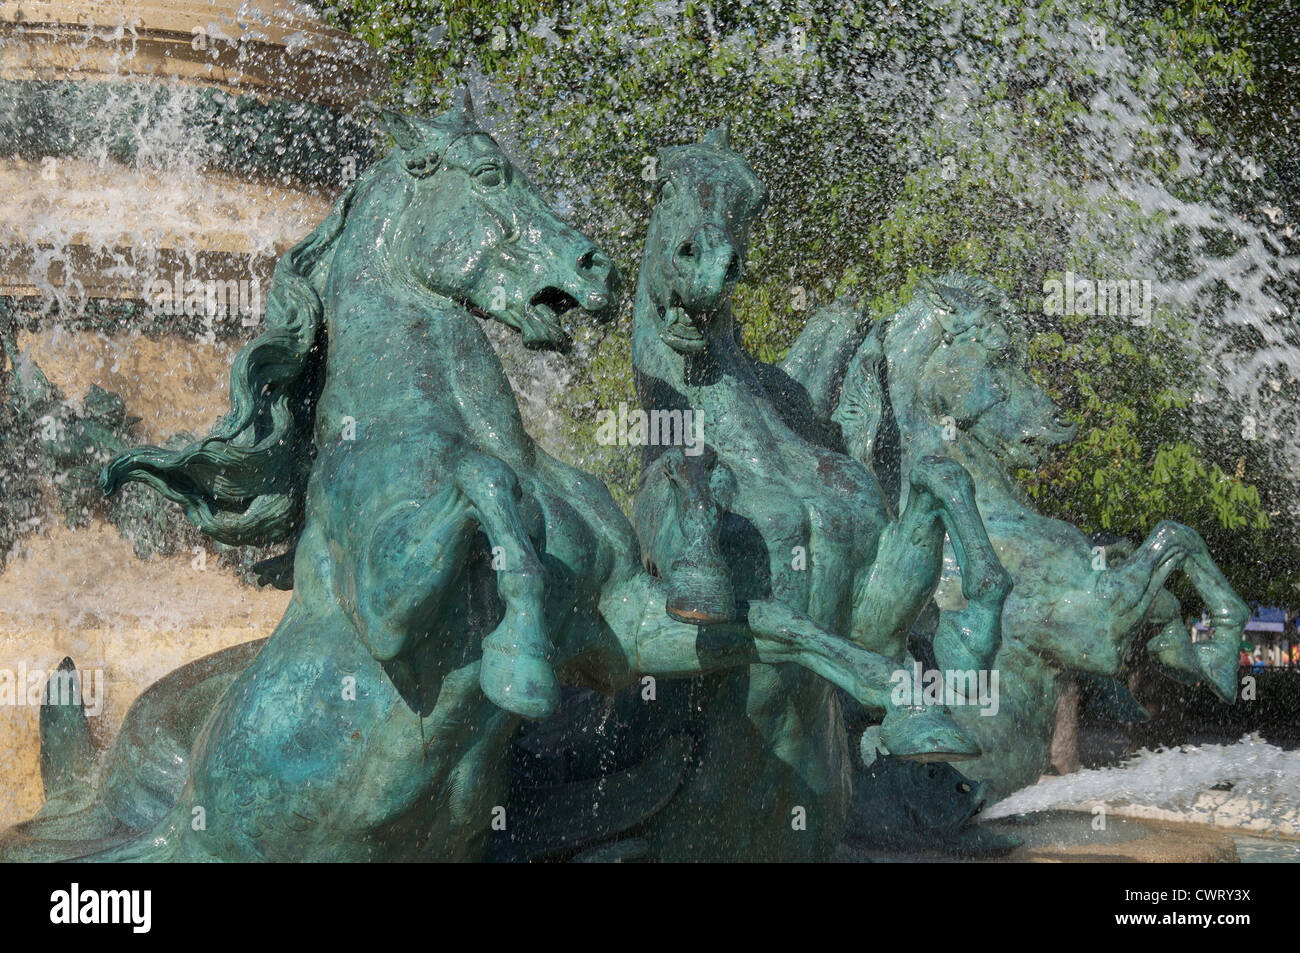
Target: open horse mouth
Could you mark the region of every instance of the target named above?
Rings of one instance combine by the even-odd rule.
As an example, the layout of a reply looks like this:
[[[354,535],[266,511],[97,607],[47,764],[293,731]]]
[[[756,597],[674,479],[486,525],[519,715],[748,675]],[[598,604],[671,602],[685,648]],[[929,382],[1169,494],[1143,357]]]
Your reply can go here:
[[[661,335],[667,344],[678,352],[693,353],[701,351],[705,346],[705,338],[676,292],[673,292],[668,305],[664,308]]]
[[[1037,431],[1030,434],[1020,442],[1020,447],[1030,466],[1036,465],[1051,455],[1054,450],[1073,441],[1077,435],[1078,429],[1077,425],[1065,421],[1058,415],[1054,415],[1050,422]]]
[[[1057,448],[1072,443],[1078,434],[1078,424],[1067,420],[1060,412],[1052,413],[1047,422],[1031,428],[1015,423],[1024,416],[1012,399],[1003,399],[985,408],[970,428],[971,436],[1004,463],[1018,467],[1032,467],[1038,465]]]
[[[569,351],[572,341],[564,325],[566,318],[575,312],[594,315],[603,320],[608,320],[613,311],[613,294],[609,291],[594,288],[583,302],[559,286],[547,285],[533,293],[522,307],[517,303],[508,303],[500,311],[465,299],[461,303],[479,319],[499,321],[519,331],[524,345],[531,349]]]
[[[529,299],[520,323],[520,329],[525,346],[531,348],[567,351],[572,342],[565,326],[566,319],[575,311],[597,316],[610,310],[610,299],[600,294],[598,307],[583,303],[562,288],[548,285],[535,292]]]
[[[525,346],[532,348],[554,348],[562,351],[568,349],[571,340],[564,326],[564,318],[574,310],[580,310],[579,302],[574,297],[558,287],[549,286],[541,289],[529,299],[522,322],[521,332]]]

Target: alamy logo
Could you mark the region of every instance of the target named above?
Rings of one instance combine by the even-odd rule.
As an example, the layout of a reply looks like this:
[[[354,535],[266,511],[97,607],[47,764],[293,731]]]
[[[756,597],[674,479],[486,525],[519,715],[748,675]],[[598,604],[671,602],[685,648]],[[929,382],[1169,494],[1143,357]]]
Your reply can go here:
[[[682,446],[687,456],[699,456],[704,450],[702,419],[691,410],[630,410],[625,402],[620,402],[618,411],[602,410],[597,413],[597,442],[602,445],[637,446]]]
[[[159,278],[151,281],[146,296],[155,314],[196,317],[212,319],[241,315],[246,326],[255,325],[263,310],[260,280],[255,277],[250,280],[226,280],[186,278],[182,270],[177,270],[171,281]]]
[[[1048,279],[1043,282],[1044,314],[1051,316],[1109,316],[1130,318],[1136,327],[1150,325],[1154,305],[1151,279],[1092,279],[1079,277],[1067,270],[1063,279]]]
[[[86,715],[93,718],[103,711],[105,680],[102,670],[88,671],[84,679],[81,672],[72,668],[49,671],[42,669],[27,669],[26,664],[21,662],[17,670],[0,669],[0,706],[38,707],[42,704],[44,689],[48,686],[48,703],[56,705],[84,705]]]
[[[995,670],[951,670],[923,669],[921,662],[915,662],[912,671],[897,670],[891,674],[892,689],[891,700],[895,706],[904,707],[927,705],[967,706],[978,705],[981,709],[980,716],[995,716],[999,709],[999,672]]]
[[[75,881],[68,890],[56,890],[51,895],[50,921],[54,924],[131,924],[134,933],[148,933],[151,927],[151,890],[82,890]]]

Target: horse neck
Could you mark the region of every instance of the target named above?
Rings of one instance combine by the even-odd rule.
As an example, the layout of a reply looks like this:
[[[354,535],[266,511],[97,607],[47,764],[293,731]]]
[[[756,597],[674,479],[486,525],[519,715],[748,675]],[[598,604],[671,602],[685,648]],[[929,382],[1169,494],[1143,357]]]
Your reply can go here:
[[[512,463],[532,461],[533,442],[524,429],[516,401],[497,354],[475,318],[460,303],[417,284],[406,267],[393,256],[390,232],[400,216],[394,212],[391,189],[410,187],[396,171],[398,185],[380,176],[357,200],[334,253],[325,292],[329,337],[329,372],[320,412],[355,413],[355,393],[372,389],[376,373],[382,372],[385,392],[402,401],[403,411],[411,419],[423,415],[460,430],[472,442]]]

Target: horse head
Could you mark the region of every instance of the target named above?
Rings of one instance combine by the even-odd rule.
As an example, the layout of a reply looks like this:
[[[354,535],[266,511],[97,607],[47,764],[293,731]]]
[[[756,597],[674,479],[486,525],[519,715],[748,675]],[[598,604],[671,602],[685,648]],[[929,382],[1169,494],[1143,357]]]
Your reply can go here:
[[[767,190],[747,162],[729,147],[729,130],[725,124],[698,143],[666,148],[659,153],[658,199],[651,217],[642,265],[642,285],[658,316],[658,334],[666,344],[681,353],[697,353],[705,347],[705,337],[725,309],[742,272],[750,225],[766,204]]]
[[[320,276],[333,271],[340,258],[382,271],[384,283],[406,284],[418,294],[436,294],[514,327],[529,347],[563,347],[568,341],[560,319],[571,309],[607,312],[614,297],[618,276],[608,256],[559,218],[477,122],[467,95],[462,103],[434,119],[384,113],[398,147],[348,187],[328,218],[280,259],[267,303],[266,330],[239,353],[231,372],[232,411],[207,437],[177,451],[145,446],[119,455],[105,467],[100,480],[106,494],[131,481],[143,482],[183,507],[188,518],[210,536],[232,545],[263,544],[292,539],[301,522],[306,487],[314,458],[312,409],[323,385],[325,307]],[[360,222],[371,228],[362,243]]]
[[[564,223],[476,120],[467,94],[462,104],[431,120],[386,111],[384,120],[398,147],[391,158],[407,175],[405,202],[389,229],[392,260],[417,285],[458,301],[521,332],[524,345],[536,348],[564,348],[569,340],[562,323],[563,315],[576,308],[595,313],[607,312],[616,291],[617,273],[609,257],[575,229]]]
[[[1005,467],[1031,467],[1041,462],[1049,450],[1074,440],[1078,426],[1063,419],[1049,394],[1028,374],[1025,343],[1014,331],[1012,303],[1002,291],[985,280],[958,274],[924,282],[914,299],[896,314],[877,323],[850,367],[836,417],[855,456],[868,460],[882,421],[887,396],[903,439],[916,448],[915,438],[929,432],[951,442],[963,434],[986,449]]]

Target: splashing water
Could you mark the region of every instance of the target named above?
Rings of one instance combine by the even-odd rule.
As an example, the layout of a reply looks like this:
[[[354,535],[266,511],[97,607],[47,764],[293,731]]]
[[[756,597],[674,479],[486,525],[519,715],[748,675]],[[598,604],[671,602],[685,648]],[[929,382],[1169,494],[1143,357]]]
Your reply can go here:
[[[1268,174],[1260,175],[1253,157],[1199,135],[1149,96],[1159,38],[1097,32],[1091,4],[1063,2],[1042,13],[995,4],[973,11],[957,0],[889,8],[848,0],[844,17],[862,24],[833,42],[803,37],[787,22],[756,37],[752,24],[707,17],[710,54],[727,60],[727,74],[701,84],[708,71],[679,53],[698,38],[698,25],[687,28],[685,3],[617,4],[605,17],[603,0],[577,0],[560,23],[544,18],[521,31],[546,45],[511,79],[503,78],[472,51],[431,90],[405,89],[407,107],[430,110],[458,81],[470,86],[486,128],[577,226],[614,252],[624,273],[625,316],[650,188],[640,173],[657,146],[684,141],[725,116],[739,120],[744,151],[784,205],[763,222],[749,281],[829,287],[851,266],[876,267],[861,237],[891,217],[893,198],[911,187],[939,197],[974,182],[1011,184],[994,229],[1060,228],[1065,257],[1035,263],[1038,245],[1025,249],[1025,292],[1036,291],[1044,274],[1081,260],[1097,275],[1150,278],[1156,300],[1189,321],[1197,389],[1196,421],[1207,442],[1221,444],[1248,421],[1292,479],[1300,475],[1298,394],[1300,266],[1294,226]],[[10,217],[0,216],[0,243],[24,242],[31,253],[30,284],[67,312],[79,303],[48,277],[72,263],[74,245],[111,258],[130,248],[134,256],[111,265],[142,289],[156,276],[158,246],[199,247],[230,208],[213,141],[191,128],[188,118],[201,112],[202,93],[178,83],[121,84],[98,108],[93,135],[78,142],[49,183],[14,197]],[[1110,809],[1300,837],[1300,755],[1247,737],[1236,743],[1142,752],[1121,766],[1043,780],[991,808],[988,818],[1052,809]],[[605,344],[626,349],[626,326],[598,339],[580,333],[570,355],[530,353],[503,326],[484,325],[505,365],[529,430],[547,450],[609,480],[593,447],[576,440],[557,397],[589,383],[584,367]],[[271,255],[280,236],[306,232],[324,212],[304,198],[277,207],[266,179],[266,203],[238,208],[251,255]],[[619,89],[595,111],[584,109],[601,76],[633,71],[645,49],[654,49],[682,78],[677,101],[655,104]],[[1087,86],[1088,108],[1064,120],[1054,139],[1005,89],[1059,94],[1067,86]],[[750,87],[782,91],[764,107],[789,116],[768,130],[744,125]],[[16,102],[0,102],[0,127],[18,126]],[[451,42],[449,33],[430,30],[423,41],[431,48]],[[631,398],[630,373],[619,396],[604,392],[595,401]],[[125,20],[102,28],[119,39],[131,31]],[[411,56],[409,47],[385,49],[392,61]],[[805,4],[775,4],[777,19]],[[305,34],[290,34],[290,47],[306,44]],[[956,230],[954,243],[980,234]],[[834,232],[823,247],[809,237]],[[1300,494],[1281,501],[1300,510]],[[820,122],[814,137],[800,124]],[[47,201],[56,184],[61,204]]]
[[[611,251],[626,274],[633,274],[650,190],[639,174],[660,146],[684,141],[726,117],[737,123],[743,151],[773,190],[774,203],[755,238],[746,283],[768,286],[781,302],[794,284],[823,294],[856,268],[872,293],[888,292],[909,269],[981,240],[985,231],[1029,236],[1021,246],[997,239],[986,265],[1016,276],[1015,298],[1032,303],[1046,275],[1067,271],[1150,282],[1158,326],[1184,340],[1192,436],[1227,464],[1247,453],[1252,482],[1272,485],[1271,507],[1300,510],[1287,485],[1300,474],[1299,332],[1300,255],[1277,175],[1230,132],[1205,133],[1188,103],[1203,93],[1170,54],[1174,39],[1150,4],[1047,3],[1038,8],[941,0],[916,5],[778,3],[723,10],[671,2],[576,0],[560,18],[502,15],[502,23],[461,23],[453,10],[423,18],[397,6],[343,17],[377,35],[410,108],[434,109],[458,83],[470,86],[493,132],[524,170],[572,210],[574,224]],[[597,408],[616,403],[629,381],[584,379],[583,354],[561,360],[563,384],[597,391]],[[788,346],[802,322],[800,315],[780,313],[763,330],[767,347]],[[916,259],[874,262],[873,228],[903,234],[885,252]],[[907,233],[918,209],[937,218],[938,238]],[[554,396],[561,379],[515,380],[536,394]],[[590,447],[569,446],[565,458],[600,471]],[[439,62],[436,83],[410,63],[422,55]]]
[[[1300,750],[1285,751],[1250,735],[1231,745],[1182,746],[1174,749],[1143,750],[1119,766],[1083,770],[1070,775],[1043,778],[1037,783],[1014,793],[987,810],[984,818],[993,819],[1046,810],[1095,811],[1099,806],[1120,815],[1200,823],[1267,835],[1300,838]]]

